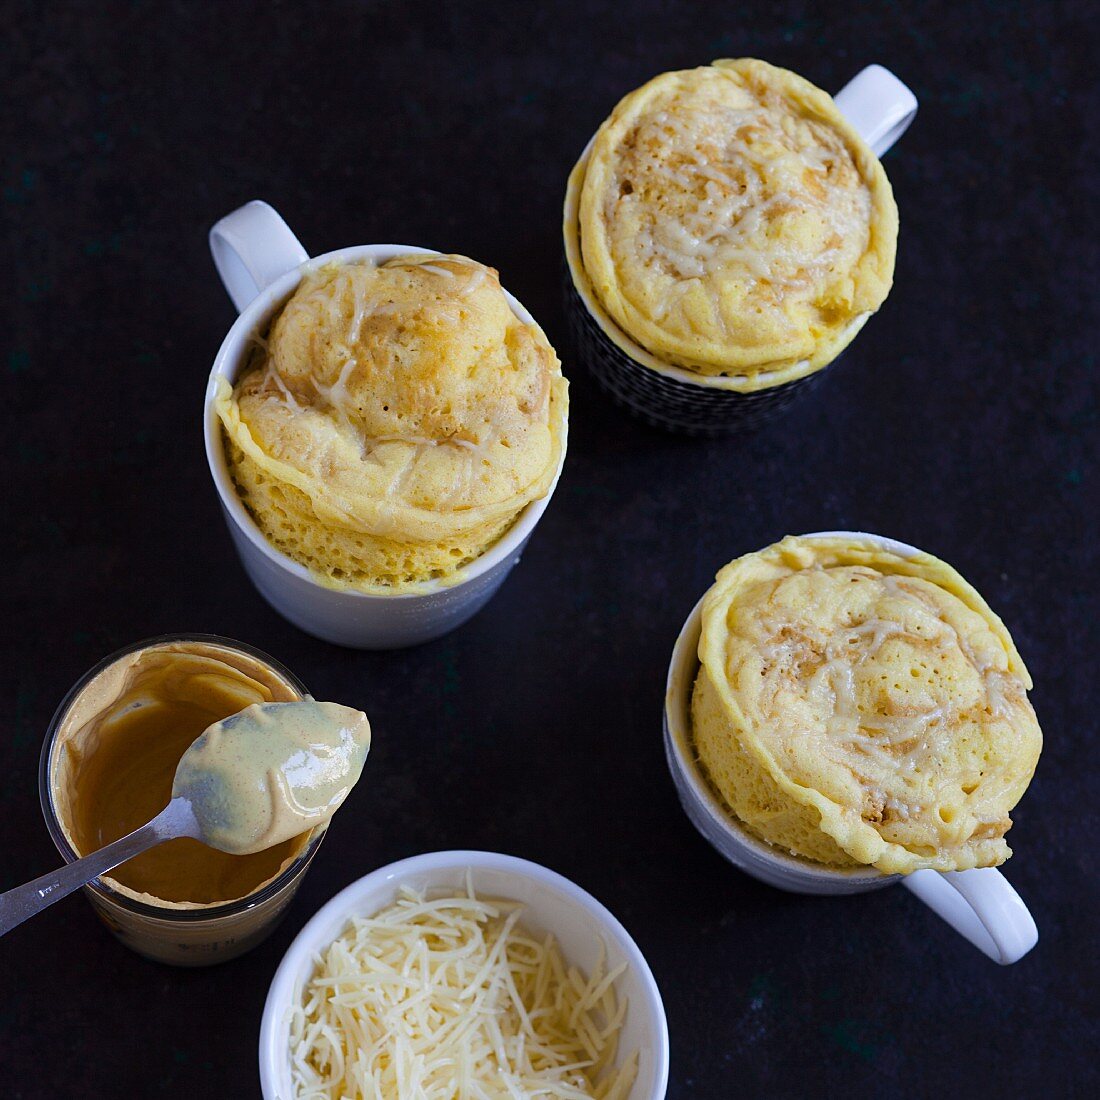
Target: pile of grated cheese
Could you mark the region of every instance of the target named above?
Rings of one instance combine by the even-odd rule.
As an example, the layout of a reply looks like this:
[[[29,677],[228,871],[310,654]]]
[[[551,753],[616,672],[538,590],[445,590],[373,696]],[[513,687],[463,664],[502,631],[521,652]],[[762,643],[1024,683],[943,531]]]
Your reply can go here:
[[[590,977],[565,962],[552,935],[536,938],[519,923],[524,909],[517,902],[476,897],[468,877],[465,893],[435,898],[402,886],[394,903],[371,918],[355,918],[322,954],[291,1016],[290,1044],[295,1100],[483,1100],[536,1098],[626,1100],[637,1072],[637,1052],[615,1067],[618,1040],[627,1005],[615,996],[614,983],[626,965],[607,972],[603,956]]]

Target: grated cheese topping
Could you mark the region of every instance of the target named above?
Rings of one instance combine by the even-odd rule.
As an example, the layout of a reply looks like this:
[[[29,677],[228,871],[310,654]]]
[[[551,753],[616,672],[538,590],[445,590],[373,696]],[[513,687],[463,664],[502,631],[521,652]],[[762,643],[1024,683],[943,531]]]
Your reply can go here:
[[[468,875],[465,893],[436,897],[402,886],[394,903],[370,918],[354,918],[322,954],[292,1013],[290,1046],[295,1100],[458,1100],[524,1100],[538,1098],[626,1100],[637,1072],[636,1051],[616,1066],[618,1039],[628,1007],[613,988],[626,964],[608,971],[603,957],[588,977],[564,959],[552,935],[536,936],[522,925],[523,906],[510,900],[477,898]]]

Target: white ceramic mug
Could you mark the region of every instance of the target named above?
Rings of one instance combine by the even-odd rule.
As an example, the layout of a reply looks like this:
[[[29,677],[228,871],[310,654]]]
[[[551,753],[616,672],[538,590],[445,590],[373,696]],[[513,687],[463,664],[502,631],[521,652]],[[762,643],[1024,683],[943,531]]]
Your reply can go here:
[[[638,1071],[629,1100],[664,1100],[669,1072],[669,1035],[661,994],[643,954],[621,923],[596,899],[560,874],[534,863],[508,855],[475,851],[444,851],[411,857],[378,869],[346,887],[319,910],[295,938],[273,978],[263,1012],[260,1032],[259,1067],[264,1100],[289,1100],[294,1095],[290,1051],[290,1016],[321,952],[340,934],[353,916],[369,916],[391,904],[403,884],[422,891],[465,890],[468,874],[479,895],[517,900],[525,906],[524,924],[535,933],[553,933],[567,960],[590,973],[602,957],[609,971],[625,963],[627,968],[615,983],[617,996],[628,1003],[618,1046],[619,1060],[637,1051]]]
[[[771,418],[800,394],[815,386],[829,366],[787,379],[765,371],[750,376],[704,375],[663,362],[632,339],[604,310],[585,273],[579,234],[580,197],[594,136],[585,148],[569,177],[563,211],[565,308],[577,355],[613,399],[647,422],[669,430],[701,435],[723,434],[749,427]],[[881,156],[899,139],[915,117],[918,105],[914,94],[900,79],[879,64],[863,68],[834,98],[835,104],[877,156]],[[863,313],[852,320],[853,337],[871,316]]]
[[[668,674],[664,718],[664,738],[667,762],[685,812],[702,835],[731,863],[759,880],[778,888],[802,894],[835,895],[865,892],[900,882],[973,944],[1001,965],[1017,961],[1037,943],[1037,927],[1024,902],[996,867],[943,873],[924,869],[905,875],[887,875],[872,868],[832,868],[788,853],[754,836],[731,815],[701,772],[691,740],[691,696],[699,667],[698,648],[701,630],[701,599],[691,612],[676,642]],[[906,558],[921,553],[913,547],[880,536],[849,532],[818,532],[804,538],[847,537],[877,541],[883,548]]]
[[[464,623],[487,603],[519,560],[521,552],[547,505],[561,474],[561,464],[545,497],[529,503],[506,533],[487,551],[449,580],[425,582],[390,595],[322,585],[307,568],[272,546],[248,513],[235,490],[224,453],[222,428],[214,407],[218,379],[224,377],[232,384],[249,357],[251,336],[264,330],[310,268],[328,263],[383,262],[401,255],[438,255],[434,250],[402,245],[357,246],[329,252],[312,260],[278,213],[266,203],[253,200],[219,221],[210,231],[210,245],[216,268],[240,316],[227,335],[214,362],[205,398],[204,421],[206,455],[229,530],[246,572],[266,601],[296,626],[326,641],[362,649],[389,649],[417,644],[439,637]],[[505,292],[510,308],[523,323],[536,324],[529,312],[511,295]]]

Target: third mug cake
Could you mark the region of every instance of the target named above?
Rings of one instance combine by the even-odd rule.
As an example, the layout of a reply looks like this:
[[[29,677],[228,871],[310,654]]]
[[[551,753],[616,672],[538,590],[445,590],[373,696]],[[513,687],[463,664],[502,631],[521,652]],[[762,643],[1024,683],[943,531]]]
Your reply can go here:
[[[890,875],[928,868],[944,871],[995,866],[1012,854],[1004,838],[1011,825],[1010,813],[1032,778],[1041,747],[1041,732],[1027,694],[1032,682],[1007,629],[978,593],[952,567],[928,554],[902,555],[878,539],[839,535],[789,538],[724,566],[703,601],[698,673],[691,699],[691,740],[703,772],[728,812],[752,834],[784,851],[830,867],[872,866]]]

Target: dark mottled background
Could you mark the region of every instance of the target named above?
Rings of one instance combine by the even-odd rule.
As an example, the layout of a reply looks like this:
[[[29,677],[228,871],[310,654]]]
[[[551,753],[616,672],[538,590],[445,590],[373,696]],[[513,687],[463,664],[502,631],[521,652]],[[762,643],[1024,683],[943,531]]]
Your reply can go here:
[[[666,1000],[672,1037],[672,1096],[1082,1096],[1098,1083],[1096,814],[1098,677],[1097,124],[1095,8],[1085,3],[669,4],[143,3],[2,4],[2,485],[0,887],[17,885],[58,861],[39,816],[35,767],[51,711],[77,676],[107,652],[146,635],[191,630],[235,635],[279,656],[318,693],[367,708],[377,731],[367,778],[335,825],[283,927],[251,956],[205,972],[151,965],[120,947],[74,897],[0,941],[0,1092],[13,1098],[255,1096],[257,1023],[269,978],[295,931],[336,890],[379,864],[422,851],[463,846],[510,851],[553,866],[609,904],[647,953]],[[271,201],[312,251],[393,240],[466,253],[495,265],[556,342],[573,384],[570,454],[562,484],[519,568],[478,619],[437,644],[387,655],[345,651],[308,638],[270,611],[243,577],[219,514],[201,447],[200,414],[206,371],[234,313],[213,271],[204,238],[212,221],[253,196]],[[668,653],[684,616],[722,562],[793,531],[862,528],[906,539],[955,563],[1007,620],[1036,680],[1033,698],[1048,739],[1035,781],[1016,814],[1009,874],[1041,926],[1039,947],[1016,967],[998,969],[900,889],[835,901],[786,896],[738,874],[697,836],[679,809],[661,754],[659,714]],[[661,434],[627,419],[572,362],[559,299],[560,203],[572,160],[619,96],[657,72],[726,56],[761,55],[834,90],[871,60],[891,66],[919,95],[920,116],[886,161],[903,222],[892,297],[818,393],[754,436],[702,443]]]

